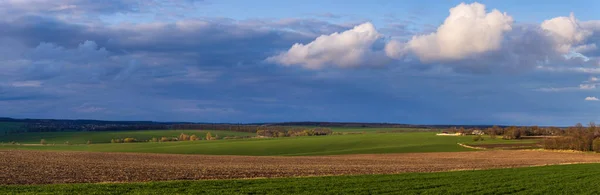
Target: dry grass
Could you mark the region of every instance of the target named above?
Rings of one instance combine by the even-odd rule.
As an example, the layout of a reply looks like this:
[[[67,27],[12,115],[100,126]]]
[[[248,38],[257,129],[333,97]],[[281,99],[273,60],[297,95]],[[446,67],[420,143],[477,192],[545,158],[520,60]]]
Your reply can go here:
[[[432,172],[460,170],[499,168],[571,163],[600,162],[600,155],[579,153],[562,153],[539,151],[485,151],[469,152],[435,153],[381,154],[325,156],[311,157],[226,156],[118,153],[68,152],[31,151],[13,150],[0,150],[0,184],[38,184],[61,183],[118,182],[132,182],[178,180],[252,178],[361,174],[384,174],[414,172]]]

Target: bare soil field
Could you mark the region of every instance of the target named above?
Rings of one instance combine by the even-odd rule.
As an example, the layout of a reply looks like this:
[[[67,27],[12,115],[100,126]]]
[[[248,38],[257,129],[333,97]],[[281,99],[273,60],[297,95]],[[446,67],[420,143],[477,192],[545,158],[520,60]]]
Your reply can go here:
[[[221,179],[277,177],[315,176],[332,175],[365,174],[387,174],[411,172],[431,172],[478,169],[501,168],[572,163],[583,163],[600,162],[600,155],[587,153],[563,153],[540,151],[504,151],[500,150],[467,152],[386,154],[290,157],[193,155],[116,153],[70,152],[31,151],[18,150],[0,150],[0,184],[39,184],[62,183],[132,182],[175,180]]]

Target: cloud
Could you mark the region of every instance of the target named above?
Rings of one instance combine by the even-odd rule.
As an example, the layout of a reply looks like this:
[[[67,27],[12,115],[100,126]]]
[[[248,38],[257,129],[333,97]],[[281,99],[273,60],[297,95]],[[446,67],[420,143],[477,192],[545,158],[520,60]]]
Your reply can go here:
[[[562,87],[554,88],[556,87],[548,88],[540,88],[535,90],[535,91],[546,92],[564,92],[569,91],[588,90],[592,90],[596,89],[596,84],[581,84],[577,87]]]
[[[596,89],[598,84],[597,82],[597,78],[595,77],[590,77],[588,80],[584,81],[577,87],[560,87],[542,88],[536,89],[533,91],[550,92],[558,92],[577,91],[587,91],[594,90]]]
[[[539,66],[535,68],[538,70],[539,70],[551,72],[564,73],[576,73],[595,74],[600,74],[600,68],[596,67],[551,67],[543,66]]]
[[[318,37],[313,41],[306,44],[296,43],[287,51],[271,57],[267,58],[267,61],[278,63],[288,66],[297,65],[310,69],[319,69],[328,66],[346,67],[369,66],[380,66],[385,60],[384,55],[380,54],[372,48],[375,42],[382,37],[372,24],[367,22],[357,26],[349,30],[340,33],[336,32],[329,35],[323,35]]]
[[[164,9],[167,7],[180,7],[192,5],[200,0],[171,0],[167,1],[159,0],[147,0],[143,1],[133,0],[106,0],[102,1],[88,0],[70,0],[66,1],[46,0],[9,0],[7,1],[0,1],[0,11],[4,11],[4,13],[16,15],[27,14],[75,14],[79,15],[88,14],[102,14],[123,13],[138,12],[160,6]]]
[[[401,59],[406,54],[407,50],[407,49],[404,43],[394,40],[392,40],[386,44],[384,50],[387,56],[394,59]]]
[[[203,114],[215,115],[213,114],[222,115],[226,115],[238,113],[240,112],[236,110],[231,108],[213,108],[215,107],[202,108],[198,107],[192,108],[187,107],[189,108],[184,108],[176,109],[173,111],[178,112],[191,113],[205,115]]]
[[[414,36],[410,39],[405,41],[395,38],[379,38],[386,37],[371,25],[366,29],[374,35],[369,37],[351,36],[343,36],[345,41],[339,41],[341,35],[348,35],[358,33],[356,28],[340,33],[328,35],[323,35],[307,44],[296,43],[287,51],[271,57],[267,61],[289,66],[297,65],[310,69],[320,69],[328,66],[344,68],[385,64],[392,59],[396,60],[393,64],[399,66],[412,66],[417,69],[449,69],[456,72],[469,73],[521,72],[533,70],[560,72],[596,72],[596,66],[600,66],[600,54],[594,55],[597,50],[596,40],[600,43],[600,37],[594,38],[594,31],[600,32],[600,22],[589,21],[579,22],[572,13],[569,17],[557,17],[544,21],[538,25],[534,24],[515,24],[513,17],[506,13],[495,9],[488,11],[485,5],[477,3],[466,4],[462,3],[450,9],[449,14],[443,23],[432,33]],[[382,52],[373,48],[380,42],[384,42]],[[327,40],[336,40],[336,43],[325,44]],[[375,57],[368,54],[382,54]],[[361,44],[342,44],[351,42]]]
[[[497,50],[501,47],[504,34],[512,29],[513,19],[512,17],[495,9],[488,13],[486,13],[485,5],[477,3],[467,4],[462,3],[459,5],[450,9],[450,14],[436,32],[427,35],[415,36],[408,43],[408,47],[423,61],[452,60],[456,60],[463,59],[469,56]]]
[[[338,19],[342,17],[342,15],[335,14],[328,12],[323,13],[315,14],[315,16],[326,18],[333,19]]]
[[[11,86],[16,87],[40,87],[42,83],[41,81],[18,81],[10,84]]]
[[[585,101],[600,101],[597,97],[587,97],[586,96]]]
[[[102,112],[106,110],[107,109],[102,107],[96,106],[94,106],[90,104],[86,103],[85,103],[80,106],[73,108],[73,111],[81,113],[91,113]]]
[[[572,50],[572,46],[582,42],[583,41],[592,34],[592,31],[585,29],[580,26],[579,21],[575,17],[572,12],[569,17],[558,17],[542,22],[541,28],[549,32],[555,43],[555,48],[558,52],[563,53],[567,53]],[[584,45],[577,48],[579,50],[591,49],[591,47],[596,47],[591,45],[587,46]]]
[[[579,87],[579,89],[586,90],[594,89],[596,88],[596,84],[580,84]]]
[[[400,60],[415,59],[419,60],[421,64],[415,64],[425,69],[450,69],[456,72],[469,73],[520,72],[531,69],[548,61],[565,61],[554,50],[552,41],[539,26],[524,24],[514,24],[514,19],[509,15],[494,9],[488,13],[485,6],[478,3],[466,4],[462,3],[451,9],[449,15],[436,31],[429,34],[414,36],[405,43],[393,40],[388,43],[387,55],[392,58]],[[400,62],[400,66],[408,64]]]
[[[580,88],[574,87],[561,87],[557,88],[553,87],[551,88],[543,88],[535,89],[535,91],[546,92],[558,92],[569,91],[573,91],[578,89]]]
[[[581,45],[575,47],[572,49],[574,52],[581,53],[587,53],[593,51],[597,49],[597,47],[595,43],[591,44]]]

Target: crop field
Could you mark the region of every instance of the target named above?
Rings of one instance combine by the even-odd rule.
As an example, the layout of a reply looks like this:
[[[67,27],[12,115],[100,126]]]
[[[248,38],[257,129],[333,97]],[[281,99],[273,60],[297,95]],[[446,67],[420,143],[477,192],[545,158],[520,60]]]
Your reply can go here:
[[[433,129],[417,128],[376,128],[364,127],[366,128],[358,127],[331,127],[331,129],[335,132],[340,132],[359,133],[363,133],[361,132],[368,133],[373,133],[394,132],[430,132],[434,131],[437,132],[442,130]]]
[[[500,168],[569,163],[594,162],[600,162],[600,155],[581,153],[565,153],[534,151],[493,151],[441,153],[380,154],[296,157],[284,157],[189,155],[155,154],[123,153],[69,152],[48,152],[34,151],[0,150],[0,156],[6,157],[0,160],[0,184],[37,184],[60,183],[117,182],[131,182],[177,180],[218,179],[313,176],[326,175],[389,174],[411,172],[433,172],[457,170]]]
[[[229,136],[252,136],[256,134],[240,132],[209,130],[145,130],[141,131],[118,131],[110,132],[112,131],[103,132],[99,131],[89,132],[43,132],[12,134],[4,136],[0,136],[0,142],[9,142],[13,141],[26,144],[39,144],[41,139],[45,139],[48,144],[62,144],[68,141],[73,144],[85,144],[88,140],[94,143],[110,143],[112,139],[134,138],[138,140],[148,140],[154,137],[159,138],[163,136],[168,137],[176,137],[182,133],[191,135],[194,134],[203,138],[209,131],[213,136],[217,135],[222,137]]]
[[[200,154],[223,155],[240,155],[263,156],[277,155],[290,156],[334,155],[345,154],[369,154],[392,153],[431,152],[447,152],[472,151],[474,150],[462,147],[456,143],[473,143],[472,136],[435,136],[435,133],[426,132],[424,133],[394,133],[345,135],[333,136],[311,136],[278,138],[229,140],[195,141],[152,143],[112,144],[68,145],[63,144],[42,146],[38,145],[5,145],[0,147],[6,149],[51,150],[76,151],[115,152],[167,153],[176,154]],[[491,140],[480,143],[511,143],[517,141],[511,140]]]
[[[180,194],[548,194],[599,194],[598,182],[600,178],[600,164],[580,164],[578,165],[563,165],[536,167],[486,170],[431,173],[410,173],[390,175],[331,176],[323,177],[289,178],[239,180],[178,181],[138,183],[86,184],[20,185],[0,186],[0,193],[7,194],[21,193],[26,194],[71,194],[75,192],[79,194],[171,194],[175,193]]]
[[[514,169],[498,169],[535,166],[580,163],[600,163],[600,155],[593,153],[574,153],[522,150],[498,150],[497,146],[528,146],[537,144],[540,139],[507,140],[484,137],[485,141],[473,141],[474,136],[435,136],[436,132],[394,131],[384,132],[374,127],[371,132],[342,135],[286,137],[280,138],[253,138],[228,140],[122,143],[106,143],[100,140],[131,137],[141,140],[165,136],[175,137],[182,133],[204,136],[206,132],[221,136],[251,136],[255,134],[225,131],[172,130],[101,132],[22,133],[0,138],[4,140],[16,140],[22,144],[8,144],[4,142],[0,148],[0,194],[24,193],[29,194],[52,193],[100,193],[105,194],[142,193],[263,194],[301,194],[328,193],[332,194],[413,193],[501,193],[505,192],[532,193],[550,192],[555,186],[531,189],[532,181],[554,182],[563,175],[567,178],[573,177],[584,169],[599,168],[600,164],[593,164]],[[478,150],[462,147],[457,143],[492,148],[488,150]],[[522,173],[514,173],[514,170],[524,170],[535,177],[516,178]],[[498,181],[510,182],[519,181],[530,183],[513,183],[498,190]],[[579,179],[584,183],[593,181],[597,176],[582,175]],[[43,137],[50,144],[44,145],[38,143]],[[565,167],[575,167],[575,170],[561,170]],[[562,183],[565,188],[577,184]],[[583,186],[564,193],[577,192]],[[482,169],[495,169],[499,170],[471,171]],[[68,140],[73,145],[61,144]],[[83,144],[91,139],[92,144]],[[185,180],[211,180],[207,181],[189,181]],[[451,178],[464,178],[459,181]]]

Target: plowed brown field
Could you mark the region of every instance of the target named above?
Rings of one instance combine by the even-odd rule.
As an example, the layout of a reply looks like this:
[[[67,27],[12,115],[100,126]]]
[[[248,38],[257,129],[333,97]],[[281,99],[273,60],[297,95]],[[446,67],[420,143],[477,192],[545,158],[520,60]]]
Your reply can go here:
[[[410,172],[434,172],[467,169],[483,169],[569,163],[600,162],[600,155],[594,154],[546,152],[542,151],[492,151],[394,154],[352,155],[301,157],[232,156],[189,155],[120,153],[64,152],[7,150],[0,150],[0,184],[38,184],[61,183],[114,182],[133,182],[175,180],[217,179],[309,176],[328,175],[365,174],[386,174]]]

